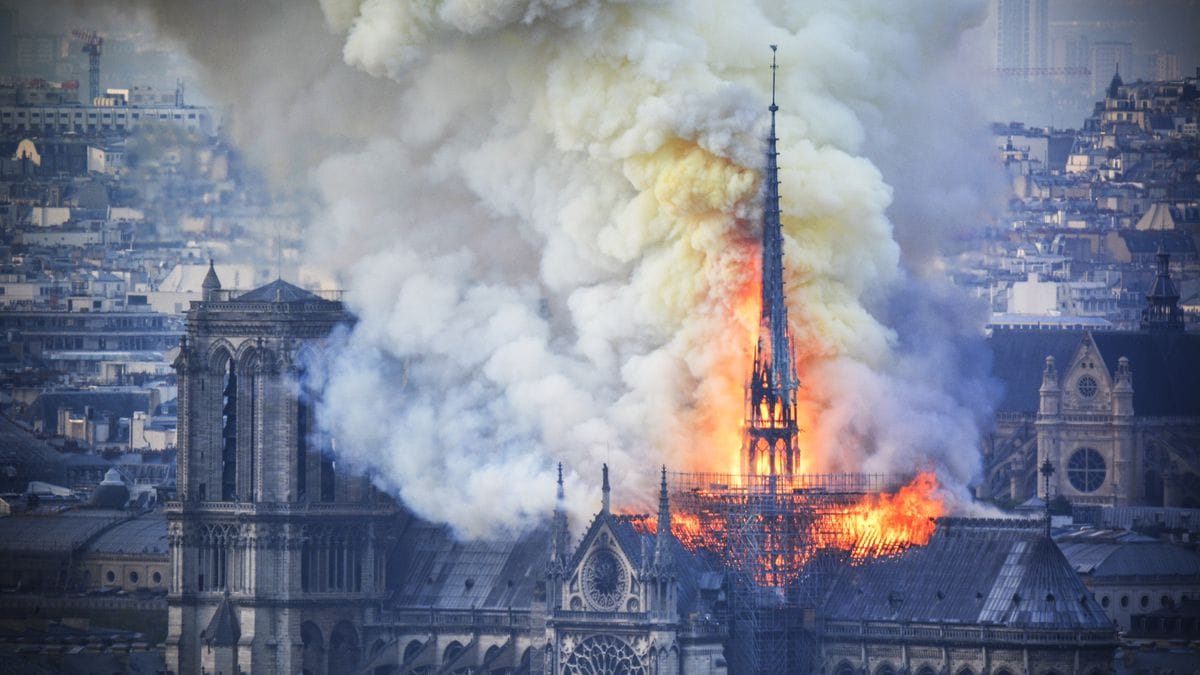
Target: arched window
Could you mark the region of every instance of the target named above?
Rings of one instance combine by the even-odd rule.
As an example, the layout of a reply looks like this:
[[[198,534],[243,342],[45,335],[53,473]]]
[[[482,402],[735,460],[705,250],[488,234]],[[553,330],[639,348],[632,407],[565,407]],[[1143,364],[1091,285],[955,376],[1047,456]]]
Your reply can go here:
[[[448,663],[458,656],[463,651],[464,647],[459,641],[452,641],[445,649],[443,653],[443,665]]]
[[[1067,471],[1068,479],[1073,488],[1080,492],[1089,493],[1098,490],[1104,483],[1107,473],[1106,463],[1102,456],[1094,449],[1085,447],[1077,450],[1069,457]]]
[[[402,663],[409,663],[418,655],[424,645],[425,644],[418,640],[411,640],[405,647],[403,654]]]
[[[958,670],[956,675],[974,675],[974,671],[968,666],[964,666],[964,667]]]
[[[329,667],[326,672],[356,672],[359,660],[359,642],[358,633],[352,624],[347,621],[340,621],[334,628],[331,634],[329,645]]]
[[[301,624],[301,640],[303,645],[302,662],[303,671],[313,673],[320,672],[324,654],[324,646],[322,633],[317,625],[311,621],[306,621]]]
[[[234,360],[229,359],[226,365],[222,395],[222,450],[221,501],[236,501],[237,479],[237,415],[238,381]]]
[[[895,671],[893,667],[888,663],[884,663],[876,668],[875,675],[895,675]]]
[[[855,670],[848,661],[841,661],[834,671],[834,675],[855,675]]]

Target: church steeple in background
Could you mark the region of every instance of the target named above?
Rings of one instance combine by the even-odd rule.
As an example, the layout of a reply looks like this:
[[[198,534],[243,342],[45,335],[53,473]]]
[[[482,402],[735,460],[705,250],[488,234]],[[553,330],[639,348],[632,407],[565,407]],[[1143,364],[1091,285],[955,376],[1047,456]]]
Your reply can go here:
[[[793,350],[784,292],[783,267],[783,244],[779,188],[775,90],[777,65],[774,54],[777,47],[772,45],[772,91],[770,132],[767,142],[763,197],[761,317],[752,373],[746,388],[746,429],[743,452],[743,473],[761,475],[790,475],[798,469],[796,395],[799,384],[793,361]]]
[[[1183,312],[1179,306],[1180,294],[1170,275],[1169,262],[1170,257],[1160,242],[1156,255],[1156,278],[1147,295],[1147,304],[1143,311],[1141,326],[1143,330],[1184,330]]]

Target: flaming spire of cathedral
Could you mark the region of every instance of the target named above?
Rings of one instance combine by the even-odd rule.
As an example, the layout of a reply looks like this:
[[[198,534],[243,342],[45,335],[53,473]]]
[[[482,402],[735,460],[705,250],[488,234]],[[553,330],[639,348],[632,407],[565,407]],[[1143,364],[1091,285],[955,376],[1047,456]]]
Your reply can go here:
[[[762,246],[762,311],[752,373],[746,387],[746,427],[743,452],[744,474],[789,476],[798,469],[796,394],[799,382],[793,361],[793,350],[785,300],[783,274],[783,249],[777,153],[775,84],[776,62],[774,56],[777,47],[772,45],[772,90],[770,135],[767,143],[764,188]]]

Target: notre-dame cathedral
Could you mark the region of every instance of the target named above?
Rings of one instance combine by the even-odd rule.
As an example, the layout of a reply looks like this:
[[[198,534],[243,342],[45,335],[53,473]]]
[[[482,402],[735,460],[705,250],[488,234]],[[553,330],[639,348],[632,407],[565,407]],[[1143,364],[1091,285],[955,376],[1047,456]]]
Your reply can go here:
[[[169,593],[168,669],[177,673],[385,673],[402,672],[575,673],[724,672],[724,628],[716,619],[722,599],[721,576],[710,573],[664,528],[652,536],[609,510],[606,468],[604,503],[580,542],[572,546],[562,508],[548,515],[548,524],[519,539],[497,542],[457,542],[445,528],[418,520],[361,477],[338,472],[330,445],[314,423],[315,393],[304,389],[303,367],[324,336],[351,318],[340,302],[324,299],[280,280],[244,294],[225,290],[210,268],[202,300],[192,304],[176,367],[180,394],[178,499],[167,507],[173,581]],[[664,472],[659,520],[671,522]]]
[[[1036,521],[942,519],[929,545],[836,567],[829,587],[801,605],[793,587],[754,576],[735,561],[782,562],[758,543],[776,541],[783,530],[760,501],[776,502],[775,485],[797,471],[795,377],[784,299],[773,98],[765,184],[762,318],[752,377],[748,383],[744,473],[769,479],[766,493],[724,492],[748,504],[753,536],[729,550],[688,550],[671,531],[671,501],[664,467],[656,516],[621,516],[611,511],[608,468],[604,467],[599,511],[576,542],[568,531],[560,467],[557,505],[544,524],[521,536],[489,541],[457,541],[444,526],[422,521],[362,477],[338,470],[333,443],[316,424],[321,392],[306,387],[305,365],[318,362],[325,337],[353,318],[340,302],[278,280],[248,293],[225,290],[211,265],[201,300],[192,302],[175,366],[179,388],[177,498],[167,506],[170,571],[166,665],[169,672],[226,675],[245,673],[459,674],[658,675],[745,673],[956,673],[1109,675],[1116,641],[1113,623]],[[1113,389],[1128,399],[1128,366],[1120,359]],[[725,520],[727,531],[747,524]],[[1133,404],[1140,389],[1135,369]]]

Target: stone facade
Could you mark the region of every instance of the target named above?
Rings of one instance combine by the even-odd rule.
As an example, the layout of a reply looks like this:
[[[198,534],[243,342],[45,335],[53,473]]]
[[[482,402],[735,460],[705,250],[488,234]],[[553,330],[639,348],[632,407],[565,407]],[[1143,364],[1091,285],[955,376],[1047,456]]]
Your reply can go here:
[[[985,477],[978,491],[980,497],[1020,503],[1035,495],[1044,499],[1062,496],[1074,503],[1110,506],[1134,505],[1200,507],[1200,390],[1195,387],[1195,373],[1200,372],[1200,334],[1185,331],[1177,290],[1169,273],[1169,256],[1159,249],[1155,282],[1147,294],[1140,331],[1040,330],[995,330],[990,340],[994,355],[993,374],[1005,389],[997,409],[995,430],[984,443]],[[1039,480],[1039,470],[1047,461],[1054,470],[1047,483]]]
[[[1186,381],[1200,364],[1200,335],[1189,333],[1165,334],[1142,331],[1009,331],[996,331],[991,340],[996,356],[994,371],[1006,390],[996,415],[996,426],[984,446],[985,474],[978,496],[1020,503],[1032,497],[1046,498],[1046,486],[1037,470],[1048,460],[1054,471],[1049,481],[1050,498],[1064,496],[1073,503],[1112,506],[1142,505],[1195,508],[1200,505],[1200,394]]]
[[[397,511],[392,500],[376,492],[365,479],[337,473],[327,439],[318,434],[314,418],[315,397],[302,384],[303,365],[319,354],[321,339],[350,318],[340,302],[325,300],[280,281],[239,296],[222,291],[211,272],[202,301],[192,303],[176,366],[179,384],[178,501],[168,504],[168,538],[171,555],[167,668],[178,673],[300,672],[311,673],[342,672],[360,660],[362,626],[370,620],[384,594],[384,543]]]

